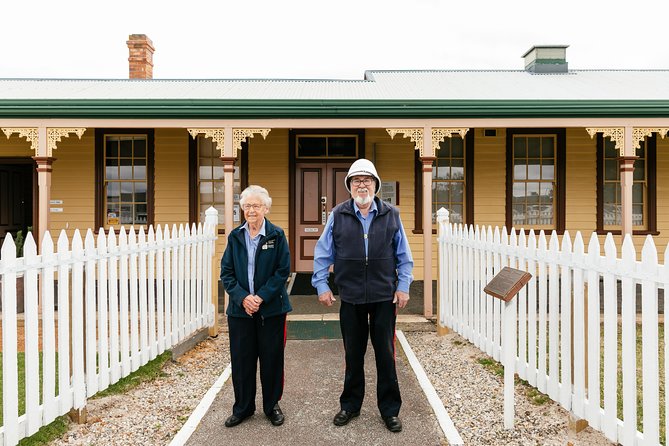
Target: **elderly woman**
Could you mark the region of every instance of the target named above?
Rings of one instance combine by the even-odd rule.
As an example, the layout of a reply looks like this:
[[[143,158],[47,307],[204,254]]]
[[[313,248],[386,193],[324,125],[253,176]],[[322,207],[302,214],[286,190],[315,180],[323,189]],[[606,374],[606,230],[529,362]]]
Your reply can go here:
[[[278,404],[283,392],[284,362],[284,351],[286,336],[286,314],[292,310],[285,285],[290,271],[290,254],[284,231],[265,218],[271,207],[272,201],[266,189],[252,184],[241,193],[240,204],[244,212],[245,222],[230,233],[221,263],[221,280],[230,298],[227,310],[233,383],[235,400],[232,414],[225,422],[225,427],[234,427],[255,413],[256,376],[257,364],[259,359],[264,413],[275,427],[284,423],[284,416]]]

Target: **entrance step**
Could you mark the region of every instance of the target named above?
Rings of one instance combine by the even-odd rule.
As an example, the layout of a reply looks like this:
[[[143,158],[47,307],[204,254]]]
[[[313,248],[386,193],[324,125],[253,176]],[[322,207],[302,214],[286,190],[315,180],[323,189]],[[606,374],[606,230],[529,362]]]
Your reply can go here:
[[[289,314],[287,318],[289,326],[288,332],[289,340],[291,335],[291,323],[298,327],[300,325],[296,323],[308,322],[305,329],[322,329],[327,331],[328,333],[334,330],[337,334],[336,338],[341,338],[339,327],[339,315],[336,313],[325,313],[323,314]],[[435,319],[428,319],[420,315],[404,315],[400,314],[397,318],[396,329],[407,332],[416,331],[436,331]],[[323,337],[321,338],[311,338],[314,339],[333,339],[331,338]],[[306,339],[304,338],[294,338],[297,339]]]

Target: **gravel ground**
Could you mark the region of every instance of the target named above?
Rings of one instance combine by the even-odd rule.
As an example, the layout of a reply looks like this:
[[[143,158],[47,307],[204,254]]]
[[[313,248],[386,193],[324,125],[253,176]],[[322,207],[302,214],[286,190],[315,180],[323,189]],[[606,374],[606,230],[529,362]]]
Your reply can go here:
[[[522,386],[516,386],[516,422],[514,430],[506,431],[503,426],[503,379],[483,367],[477,360],[486,356],[455,333],[440,337],[433,332],[406,332],[406,337],[441,399],[466,445],[567,445],[612,445],[601,434],[589,428],[576,435],[567,430],[568,413],[551,401],[538,405],[533,405]],[[145,383],[125,394],[90,400],[88,406],[88,423],[82,425],[70,424],[70,430],[52,445],[164,445],[169,443],[229,362],[227,335],[222,332],[217,338],[204,341],[175,362],[168,362],[164,368],[164,376],[150,383]]]
[[[113,446],[140,445],[144,446],[168,444],[180,429],[206,393],[229,364],[229,347],[227,335],[221,332],[217,338],[205,340],[175,361],[168,361],[163,368],[164,376],[151,382],[142,384],[123,395],[114,395],[88,401],[88,423],[79,425],[70,422],[70,429],[63,437],[51,443],[53,445],[96,445]]]
[[[513,430],[505,430],[503,423],[503,377],[494,374],[477,361],[482,358],[490,358],[454,332],[440,338],[435,332],[413,332],[405,335],[466,445],[576,445],[600,446],[613,444],[598,432],[589,427],[577,434],[567,431],[568,413],[556,403],[549,400],[539,405],[533,404],[527,394],[528,387],[516,384],[515,395],[515,422]]]

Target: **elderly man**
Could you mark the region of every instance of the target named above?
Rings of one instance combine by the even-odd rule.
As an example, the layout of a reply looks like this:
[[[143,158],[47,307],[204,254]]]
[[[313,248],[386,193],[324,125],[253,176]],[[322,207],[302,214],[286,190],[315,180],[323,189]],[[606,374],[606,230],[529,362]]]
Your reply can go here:
[[[327,283],[330,265],[334,264],[334,282],[338,287],[341,300],[340,323],[344,346],[346,366],[343,391],[340,396],[340,409],[332,422],[339,427],[345,425],[360,413],[365,391],[364,360],[369,335],[375,352],[377,375],[377,405],[386,427],[392,432],[401,432],[402,424],[398,416],[401,404],[401,399],[395,364],[395,329],[397,309],[405,307],[409,299],[409,286],[412,280],[413,261],[405,232],[397,209],[374,196],[381,184],[373,162],[361,158],[352,164],[345,179],[346,187],[352,197],[334,208],[315,247],[312,285],[317,289],[320,302],[327,306],[333,305],[335,299]]]

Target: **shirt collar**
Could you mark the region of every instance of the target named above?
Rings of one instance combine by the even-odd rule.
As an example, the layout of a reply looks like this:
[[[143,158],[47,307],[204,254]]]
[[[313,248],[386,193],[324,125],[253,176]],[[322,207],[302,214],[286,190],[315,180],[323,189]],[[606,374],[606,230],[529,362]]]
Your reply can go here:
[[[378,211],[375,199],[373,199],[371,205],[369,209],[369,212],[378,212]],[[353,201],[354,211],[357,214],[362,215],[358,206],[354,199]]]
[[[259,235],[263,237],[266,235],[266,219],[263,219],[263,221],[262,225],[258,234]],[[245,221],[243,225],[242,224],[242,229],[246,230],[246,232],[249,236],[250,238],[250,232],[248,226],[248,222]]]

